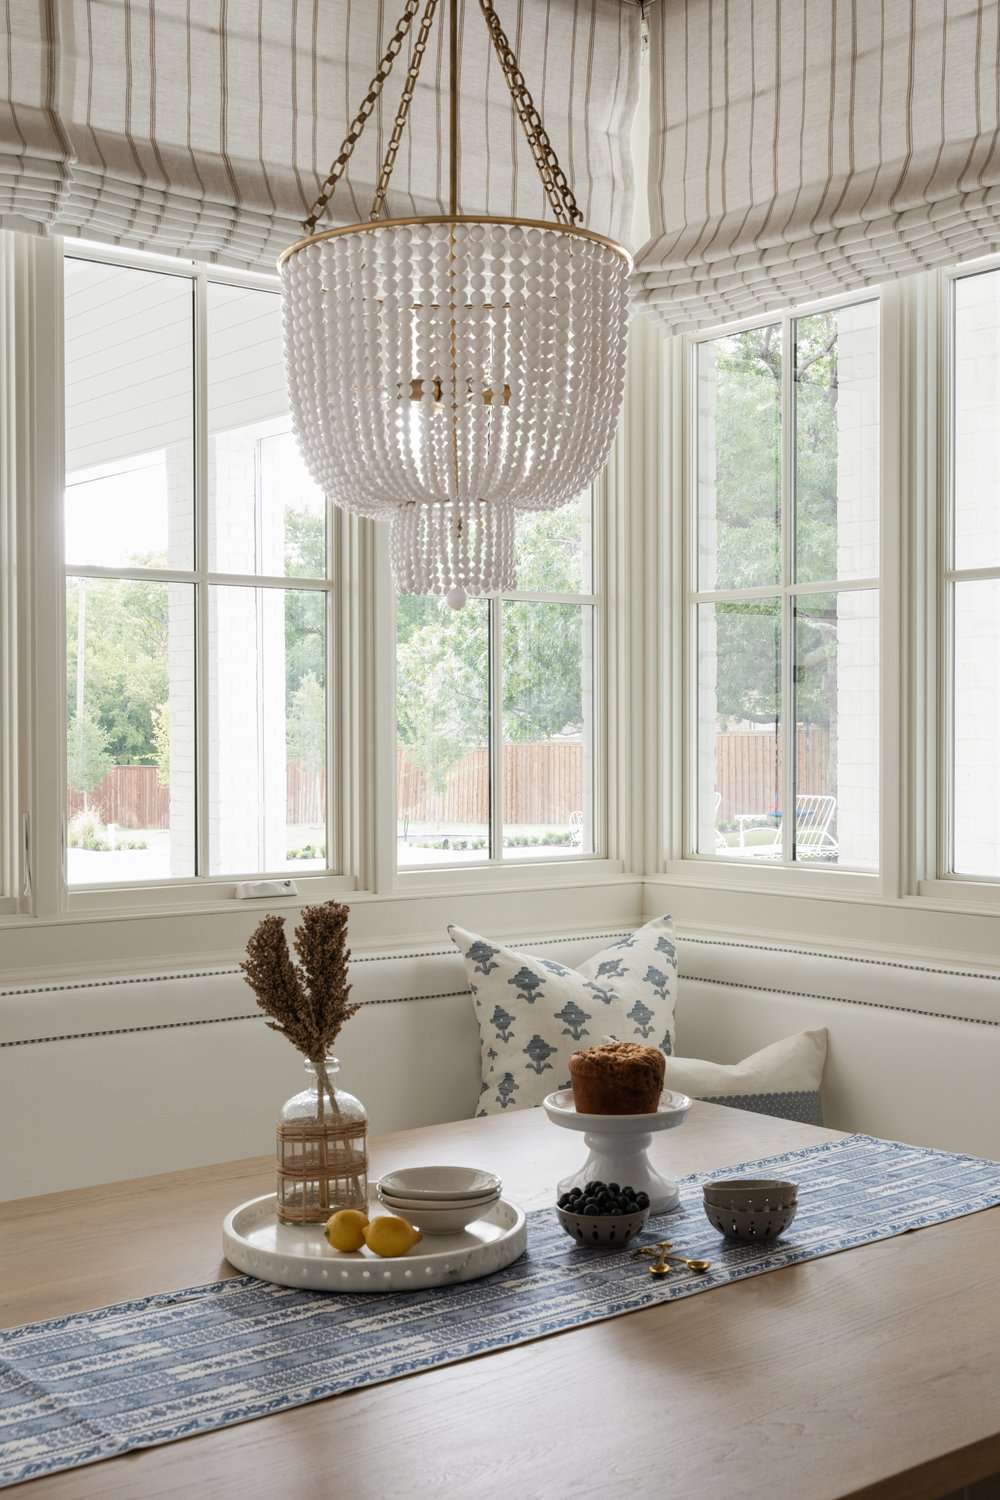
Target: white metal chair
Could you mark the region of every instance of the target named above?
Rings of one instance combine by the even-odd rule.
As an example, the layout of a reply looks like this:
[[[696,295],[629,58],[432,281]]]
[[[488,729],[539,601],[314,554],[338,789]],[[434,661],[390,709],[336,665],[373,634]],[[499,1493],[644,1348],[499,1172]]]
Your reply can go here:
[[[796,852],[798,860],[831,860],[839,851],[839,844],[829,829],[836,813],[837,799],[831,795],[799,794],[796,798],[796,826],[795,830]],[[783,833],[783,819],[772,820],[772,815],[764,813],[746,813],[736,815],[739,832],[739,847],[746,850],[753,858],[776,859],[780,857]],[[767,830],[773,836],[750,845],[746,844],[746,829],[762,823],[772,824]]]
[[[714,815],[714,831],[716,852],[727,851],[729,847],[727,838],[718,825],[718,817],[722,801],[722,793],[718,791],[715,792]]]

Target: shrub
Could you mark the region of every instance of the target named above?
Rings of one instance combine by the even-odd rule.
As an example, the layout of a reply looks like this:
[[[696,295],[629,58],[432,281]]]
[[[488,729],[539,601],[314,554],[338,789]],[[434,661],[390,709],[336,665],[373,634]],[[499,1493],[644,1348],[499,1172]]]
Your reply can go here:
[[[103,836],[106,831],[97,810],[91,808],[82,810],[70,819],[68,830],[68,842],[70,847],[83,849],[96,852],[105,852],[110,850],[110,844]]]

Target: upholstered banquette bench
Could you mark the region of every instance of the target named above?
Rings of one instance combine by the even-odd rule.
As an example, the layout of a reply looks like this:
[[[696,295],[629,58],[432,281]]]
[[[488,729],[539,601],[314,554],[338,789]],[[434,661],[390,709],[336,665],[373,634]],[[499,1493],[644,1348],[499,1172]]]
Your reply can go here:
[[[271,1150],[276,1113],[303,1078],[299,1057],[264,1024],[236,965],[138,976],[0,988],[0,1122],[4,1143],[0,1177],[0,1200],[231,1159]],[[731,1063],[775,1040],[810,1027],[828,1028],[829,1052],[823,1087],[824,1121],[831,1126],[1000,1158],[1000,973],[889,958],[845,957],[749,940],[681,935],[678,942],[680,973],[676,1023],[678,1053]],[[338,1042],[343,1084],[366,1102],[375,1133],[466,1117],[475,1112],[480,1074],[478,1029],[461,957],[445,936],[438,946],[394,952],[359,952],[352,961],[354,995],[363,1005]],[[620,934],[603,930],[578,937],[524,939],[523,946],[573,966]]]

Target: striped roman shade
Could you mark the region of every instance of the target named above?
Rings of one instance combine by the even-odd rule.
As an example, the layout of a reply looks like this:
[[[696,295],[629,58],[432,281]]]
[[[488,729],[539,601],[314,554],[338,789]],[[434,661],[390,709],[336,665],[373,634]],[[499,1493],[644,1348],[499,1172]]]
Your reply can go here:
[[[8,0],[0,10],[0,227],[64,233],[253,268],[272,269],[277,253],[301,234],[300,225],[365,93],[403,5],[400,0]],[[619,0],[504,0],[497,8],[591,228],[627,238],[633,194],[628,138],[637,94],[639,11]],[[475,0],[466,0],[462,44],[462,208],[545,217],[542,189]],[[390,194],[390,213],[441,212],[447,187],[447,15],[435,27]],[[367,218],[378,161],[388,139],[415,30],[415,25],[330,208],[337,223]]]
[[[722,322],[989,252],[1000,247],[1000,37],[996,0],[660,0],[650,11],[652,73],[651,238],[639,258],[636,294],[676,332]]]

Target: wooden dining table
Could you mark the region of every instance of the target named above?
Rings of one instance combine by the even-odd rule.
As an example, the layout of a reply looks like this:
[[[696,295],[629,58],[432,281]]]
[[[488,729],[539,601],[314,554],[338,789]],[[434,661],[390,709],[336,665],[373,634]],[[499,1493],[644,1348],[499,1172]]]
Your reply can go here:
[[[862,1496],[890,1500],[933,1500],[983,1480],[975,1495],[1000,1495],[987,1476],[1000,1474],[1000,1209],[994,1209],[448,1366],[28,1483],[31,1500],[216,1500],[273,1500],[310,1495],[353,1500],[423,1497],[603,1500],[612,1495],[690,1500],[828,1500]],[[232,1207],[273,1187],[271,1159],[257,1158],[22,1200],[0,1207],[0,1293],[3,1326],[44,1319],[233,1275],[220,1254],[222,1216]],[[477,1164],[501,1174],[508,1195],[527,1209],[551,1204],[556,1181],[580,1164],[580,1139],[551,1127],[538,1109],[396,1133],[372,1142],[373,1172],[420,1163]],[[672,1174],[713,1169],[836,1138],[838,1133],[699,1102],[681,1129],[655,1138],[651,1156]]]

